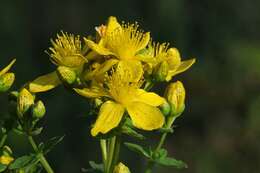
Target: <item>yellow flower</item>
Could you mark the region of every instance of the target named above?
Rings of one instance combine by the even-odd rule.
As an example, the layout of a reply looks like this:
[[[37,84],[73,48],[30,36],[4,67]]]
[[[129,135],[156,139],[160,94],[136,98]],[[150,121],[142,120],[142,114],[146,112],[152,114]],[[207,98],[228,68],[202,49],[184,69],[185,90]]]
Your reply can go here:
[[[53,47],[50,47],[49,50],[51,52],[46,51],[46,52],[50,57],[50,59],[55,65],[60,66],[72,67],[73,68],[81,66],[85,63],[87,62],[87,60],[84,56],[84,51],[82,48],[81,41],[79,36],[75,36],[72,34],[61,32],[61,35],[57,34],[57,39],[56,37],[55,41],[51,39],[51,42]]]
[[[143,74],[143,70],[141,61],[144,61],[138,57],[138,52],[145,48],[149,42],[150,38],[150,32],[145,33],[139,29],[138,23],[132,24],[124,24],[120,25],[115,17],[111,17],[108,19],[108,23],[106,27],[103,26],[97,29],[100,34],[101,38],[98,44],[89,39],[85,38],[84,39],[87,45],[94,51],[101,55],[109,56],[110,58],[118,60],[118,67],[125,69],[130,72],[130,77],[129,75],[131,81],[138,81]]]
[[[15,74],[13,73],[8,72],[13,65],[15,63],[16,59],[14,59],[8,64],[10,65],[8,65],[0,71],[0,92],[4,92],[8,90],[12,85],[14,81],[15,77]]]
[[[156,68],[156,66],[160,66],[161,63],[167,62],[168,64],[168,74],[167,74],[165,79],[166,81],[170,81],[174,75],[178,74],[185,71],[191,67],[194,64],[195,60],[196,59],[185,60],[187,61],[181,61],[181,57],[179,51],[175,48],[168,48],[168,44],[164,43],[162,44],[156,43],[158,44],[154,43],[153,44],[149,44],[148,50],[146,54],[145,54],[141,56],[153,57],[154,59],[155,60],[151,61],[148,63],[152,69]]]
[[[55,65],[64,67],[63,68],[63,69],[68,68],[74,73],[81,73],[84,65],[87,61],[85,57],[85,51],[82,47],[80,37],[75,35],[62,32],[61,31],[61,35],[57,34],[57,39],[51,41],[53,47],[48,48],[50,52],[46,51],[50,57],[50,59]],[[59,77],[56,72],[52,72],[41,76],[37,78],[33,81],[29,83],[29,88],[30,92],[36,93],[39,92],[44,92],[52,89],[62,83]],[[67,79],[66,76],[63,76],[64,72],[60,77]],[[60,74],[60,71],[57,72]],[[71,80],[70,82],[67,83],[71,83]]]
[[[184,86],[183,86],[182,82],[178,81],[177,82],[169,84],[165,92],[165,97],[168,102],[171,106],[171,115],[177,116],[181,114],[179,113],[182,113],[185,107],[185,95],[186,95]]]
[[[119,164],[115,166],[113,173],[130,173],[130,172],[129,168],[122,163],[120,162]]]
[[[118,126],[123,116],[126,110],[132,120],[134,126],[140,129],[147,130],[152,130],[160,128],[164,123],[164,116],[157,107],[165,102],[164,98],[163,98],[152,92],[147,92],[140,88],[143,82],[139,80],[139,81],[135,83],[129,81],[129,72],[122,73],[119,69],[119,71],[113,72],[112,76],[110,76],[107,82],[108,90],[108,95],[112,100],[107,101],[103,103],[100,109],[98,117],[91,131],[91,135],[95,136],[99,133],[104,134],[108,132],[112,129]]]
[[[8,165],[15,159],[10,156],[3,155],[1,156],[0,157],[0,163],[6,165]]]

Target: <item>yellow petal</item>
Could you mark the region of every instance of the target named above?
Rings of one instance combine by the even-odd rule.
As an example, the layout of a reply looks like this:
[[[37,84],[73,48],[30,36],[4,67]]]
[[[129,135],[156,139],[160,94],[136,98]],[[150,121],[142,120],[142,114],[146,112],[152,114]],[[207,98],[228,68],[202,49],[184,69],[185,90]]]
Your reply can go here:
[[[138,89],[137,92],[137,94],[134,101],[136,101],[140,102],[145,103],[151,106],[158,106],[162,105],[165,101],[166,100],[162,97],[161,97],[155,93],[151,92],[146,92],[146,91],[142,89]]]
[[[123,77],[124,75],[126,79],[131,82],[136,82],[140,80],[143,74],[143,68],[141,62],[136,60],[120,60],[117,67],[117,72],[120,73]]]
[[[99,66],[92,71],[85,71],[84,74],[84,79],[86,80],[90,80],[94,78],[96,78],[94,79],[98,81],[102,79],[103,79],[104,76],[106,72],[110,70],[112,67],[114,65],[119,62],[118,61],[117,59],[108,59],[110,60],[106,60],[102,65],[98,64]]]
[[[84,38],[84,40],[88,47],[92,49],[94,51],[101,55],[114,55],[114,53],[113,53],[101,45],[97,44],[91,40],[87,39],[88,38]]]
[[[4,74],[9,71],[13,64],[15,63],[16,59],[13,59],[5,68],[0,71],[0,76]]]
[[[118,22],[116,18],[117,17],[111,16],[110,16],[108,20],[106,34],[109,33],[113,32],[116,28],[117,29],[121,28],[121,26]]]
[[[112,129],[116,127],[117,127],[121,120],[125,110],[123,106],[114,102],[110,101],[107,101],[101,106],[98,117],[95,123],[93,129],[92,127],[91,132],[92,136],[96,136],[99,132],[100,133],[104,134],[108,132]]]
[[[30,83],[29,84],[29,88],[30,92],[36,93],[39,92],[44,92],[50,90],[54,88],[61,83],[61,82],[58,77],[56,73],[57,72],[53,72],[48,74],[47,74],[39,77],[35,79],[35,80]]]
[[[108,60],[107,60],[102,64],[101,65],[98,69],[99,69],[97,73],[96,74],[96,75],[100,75],[103,74],[111,69],[113,65],[114,65],[119,62],[118,61],[117,59],[110,59]]]
[[[183,72],[190,68],[195,62],[195,59],[189,59],[191,60],[182,61],[178,68],[175,70],[170,71],[172,70],[170,70],[166,79],[166,81],[170,81],[172,77],[173,76],[175,75]]]
[[[179,52],[178,49],[174,48],[171,48],[167,51],[167,55],[166,60],[168,63],[170,69],[175,70],[176,70],[181,63],[181,57]]]
[[[135,51],[137,52],[145,48],[148,44],[150,40],[150,32],[146,32],[143,36],[143,37],[137,50]]]
[[[91,88],[84,88],[82,89],[74,88],[72,89],[80,95],[88,98],[95,98],[103,96],[106,96],[107,94],[99,88],[98,87],[95,87]]]
[[[141,102],[133,102],[127,106],[127,110],[133,122],[133,125],[138,128],[145,130],[152,130],[157,129],[162,127],[164,123],[164,117],[163,115],[158,108],[149,105]]]

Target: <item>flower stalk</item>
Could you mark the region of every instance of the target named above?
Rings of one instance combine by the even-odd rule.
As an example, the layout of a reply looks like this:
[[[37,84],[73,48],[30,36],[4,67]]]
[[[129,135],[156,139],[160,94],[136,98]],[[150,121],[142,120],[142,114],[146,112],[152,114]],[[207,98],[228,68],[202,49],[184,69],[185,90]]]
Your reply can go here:
[[[37,154],[38,152],[39,160],[40,162],[46,171],[48,173],[54,173],[54,172],[53,170],[44,156],[41,152],[40,153],[36,143],[35,142],[32,136],[28,136],[28,139],[32,147]]]

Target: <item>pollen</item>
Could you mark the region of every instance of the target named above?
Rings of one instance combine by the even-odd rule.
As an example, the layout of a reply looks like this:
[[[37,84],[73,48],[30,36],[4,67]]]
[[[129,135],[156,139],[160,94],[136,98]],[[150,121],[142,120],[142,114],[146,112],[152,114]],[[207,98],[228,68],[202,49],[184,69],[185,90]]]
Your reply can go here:
[[[143,80],[139,80],[138,82],[129,82],[129,80],[128,80],[130,75],[131,74],[127,73],[122,74],[113,70],[112,73],[112,75],[107,78],[107,85],[109,89],[110,96],[116,101],[126,106],[129,103],[135,98],[136,94],[136,90],[140,88],[142,86],[143,82]]]
[[[137,23],[133,24],[124,24],[123,22],[122,27],[118,28],[117,28],[112,32],[107,34],[107,47],[113,51],[117,56],[120,60],[127,59],[125,60],[133,59],[135,55],[137,52],[145,47],[149,41],[149,33],[143,33],[145,32],[139,29],[139,25]]]
[[[82,48],[81,43],[80,36],[75,36],[72,34],[61,32],[61,35],[57,34],[57,38],[55,40],[51,39],[51,43],[53,47],[50,47],[49,50],[51,52],[46,51],[46,52],[51,58],[54,64],[59,65],[64,58],[65,57],[77,56],[81,56]]]

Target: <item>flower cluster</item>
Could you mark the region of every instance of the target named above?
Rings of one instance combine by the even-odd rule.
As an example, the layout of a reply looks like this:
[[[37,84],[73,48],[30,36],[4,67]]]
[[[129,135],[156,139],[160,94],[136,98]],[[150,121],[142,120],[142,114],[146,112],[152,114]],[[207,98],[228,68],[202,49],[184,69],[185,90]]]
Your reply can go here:
[[[56,39],[51,41],[52,45],[47,52],[50,57],[51,62],[58,67],[55,71],[37,78],[33,81],[29,83],[28,88],[30,92],[34,93],[47,91],[61,84],[72,89],[77,93],[82,96],[93,99],[98,99],[101,103],[100,109],[96,120],[90,133],[94,136],[107,133],[119,125],[123,117],[130,117],[134,126],[140,129],[147,130],[152,130],[161,128],[165,123],[165,117],[158,107],[162,105],[167,101],[164,98],[153,92],[149,92],[150,87],[157,82],[170,81],[173,76],[186,70],[195,62],[195,59],[182,61],[179,51],[175,48],[170,47],[168,43],[156,43],[152,41],[150,33],[141,30],[137,23],[119,23],[115,17],[109,17],[107,24],[96,27],[97,37],[84,37],[83,39],[79,36],[62,32],[58,34]]]
[[[143,134],[136,129],[149,131],[158,130],[162,135],[157,147],[144,147],[137,144],[125,142],[124,144],[130,149],[143,155],[148,161],[146,173],[150,173],[155,163],[165,166],[174,166],[178,168],[188,167],[185,163],[168,156],[167,150],[162,147],[167,134],[173,132],[173,124],[176,118],[180,116],[185,108],[185,97],[186,93],[183,84],[179,81],[168,84],[163,97],[152,90],[153,86],[159,83],[169,83],[174,76],[187,70],[194,64],[195,58],[183,61],[178,50],[167,43],[159,43],[152,40],[150,33],[142,30],[137,23],[118,22],[115,17],[109,17],[107,24],[96,27],[96,36],[83,37],[63,32],[57,34],[57,38],[50,41],[52,45],[46,52],[56,69],[49,73],[38,77],[22,86],[18,91],[9,92],[10,116],[3,123],[2,131],[3,135],[0,141],[0,171],[19,170],[31,170],[35,172],[43,166],[48,173],[54,172],[44,156],[52,147],[61,141],[63,137],[55,137],[37,146],[32,137],[39,135],[43,128],[38,125],[46,112],[44,103],[36,97],[36,93],[48,91],[62,85],[73,92],[90,100],[93,106],[90,110],[94,112],[96,117],[91,129],[91,135],[99,138],[102,152],[103,164],[90,163],[91,169],[107,173],[130,173],[130,169],[119,161],[120,137],[124,134],[140,139],[144,139]],[[13,159],[11,150],[4,145],[8,132],[13,129],[17,133],[26,135],[36,153]],[[14,60],[0,72],[0,92],[6,92],[14,82],[15,75],[9,71],[15,61]]]

